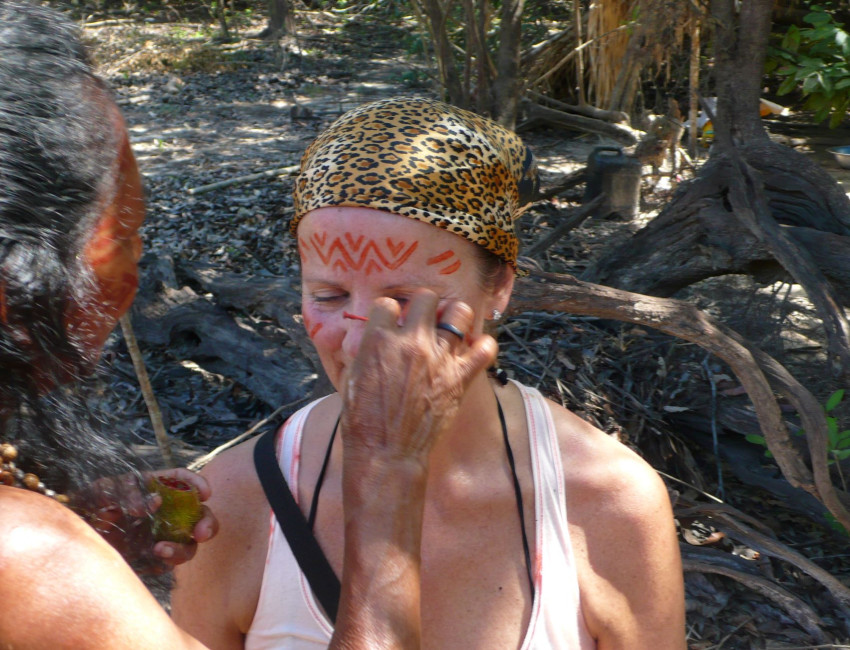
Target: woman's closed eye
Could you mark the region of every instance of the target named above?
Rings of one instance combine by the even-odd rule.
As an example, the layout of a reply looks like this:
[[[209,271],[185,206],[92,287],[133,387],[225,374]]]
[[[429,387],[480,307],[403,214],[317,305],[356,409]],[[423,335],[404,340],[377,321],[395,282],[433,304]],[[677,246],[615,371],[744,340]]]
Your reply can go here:
[[[334,304],[346,300],[349,295],[345,292],[340,292],[324,291],[322,292],[318,292],[311,294],[311,298],[315,303],[324,304]]]

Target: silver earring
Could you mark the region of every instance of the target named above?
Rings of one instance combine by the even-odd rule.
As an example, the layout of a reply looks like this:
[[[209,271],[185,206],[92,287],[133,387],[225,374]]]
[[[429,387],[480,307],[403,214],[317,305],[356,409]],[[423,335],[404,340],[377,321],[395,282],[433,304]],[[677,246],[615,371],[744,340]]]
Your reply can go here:
[[[497,309],[493,309],[492,312],[492,320],[498,320],[502,318],[503,314]]]

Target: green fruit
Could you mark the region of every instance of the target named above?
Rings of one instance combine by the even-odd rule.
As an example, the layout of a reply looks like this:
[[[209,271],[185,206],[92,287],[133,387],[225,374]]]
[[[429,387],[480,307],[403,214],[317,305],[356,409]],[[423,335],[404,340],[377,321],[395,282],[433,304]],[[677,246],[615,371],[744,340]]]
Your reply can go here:
[[[156,541],[170,541],[184,544],[192,542],[192,532],[195,525],[202,517],[202,508],[198,492],[196,488],[181,480],[168,477],[153,477],[150,481],[148,487],[150,492],[158,494],[162,499],[162,504],[153,515],[153,533]]]

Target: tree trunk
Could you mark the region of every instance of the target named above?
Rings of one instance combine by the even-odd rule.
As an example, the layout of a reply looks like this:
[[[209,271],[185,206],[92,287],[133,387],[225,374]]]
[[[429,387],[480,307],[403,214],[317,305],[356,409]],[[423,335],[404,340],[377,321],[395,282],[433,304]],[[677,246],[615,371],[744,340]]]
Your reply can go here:
[[[715,79],[718,99],[716,120],[714,124],[717,153],[722,153],[734,143],[751,143],[768,138],[759,114],[759,103],[761,93],[764,61],[770,29],[773,0],[749,0],[740,4],[740,14],[736,10],[737,3],[732,0],[712,0],[712,14],[715,21]]]
[[[295,31],[294,24],[294,18],[291,4],[291,0],[269,0],[269,22],[267,28],[262,32],[261,36],[272,40],[277,39],[284,35],[291,34]]]
[[[508,128],[514,128],[518,114],[520,81],[519,77],[521,45],[521,19],[525,0],[502,0],[500,39],[497,61],[497,74],[492,86],[492,102],[491,111],[493,116],[499,123]]]
[[[447,25],[451,8],[452,0],[447,0],[445,8],[439,0],[414,0],[420,14],[424,16],[434,44],[435,55],[446,100],[450,103],[466,108],[468,99],[463,91],[463,86],[454,62],[452,46],[447,33]]]

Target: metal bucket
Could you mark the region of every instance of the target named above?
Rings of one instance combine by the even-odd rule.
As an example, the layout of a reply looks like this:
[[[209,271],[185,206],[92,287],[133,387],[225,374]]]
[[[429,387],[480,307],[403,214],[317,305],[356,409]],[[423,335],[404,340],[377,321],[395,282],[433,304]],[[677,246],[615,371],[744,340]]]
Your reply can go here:
[[[636,217],[639,211],[640,195],[641,165],[639,160],[625,154],[621,147],[611,146],[595,147],[588,158],[586,188],[582,203],[587,203],[604,192],[606,196],[593,215],[599,218],[605,218],[613,215],[628,219]]]

